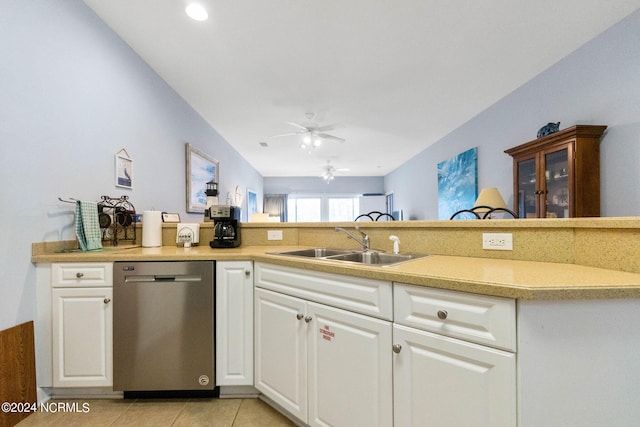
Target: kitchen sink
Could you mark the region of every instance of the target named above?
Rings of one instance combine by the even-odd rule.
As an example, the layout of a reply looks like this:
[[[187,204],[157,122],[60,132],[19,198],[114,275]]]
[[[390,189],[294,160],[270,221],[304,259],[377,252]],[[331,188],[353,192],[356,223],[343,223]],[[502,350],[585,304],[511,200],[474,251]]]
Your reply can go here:
[[[337,249],[323,248],[310,248],[312,249],[290,250],[292,251],[273,252],[272,254],[292,256],[306,257],[315,258],[323,258],[337,255],[350,254],[355,252],[352,250]]]
[[[426,256],[427,255],[415,254],[396,254],[371,251],[365,252],[356,252],[348,254],[344,254],[328,257],[329,260],[343,261],[362,264],[383,266],[388,265],[393,265]]]
[[[305,249],[275,252],[271,252],[271,254],[278,255],[300,257],[312,258],[320,260],[335,261],[348,263],[381,266],[389,266],[427,256],[423,254],[407,253],[394,254],[376,251],[363,251],[325,248],[313,248],[309,249]]]

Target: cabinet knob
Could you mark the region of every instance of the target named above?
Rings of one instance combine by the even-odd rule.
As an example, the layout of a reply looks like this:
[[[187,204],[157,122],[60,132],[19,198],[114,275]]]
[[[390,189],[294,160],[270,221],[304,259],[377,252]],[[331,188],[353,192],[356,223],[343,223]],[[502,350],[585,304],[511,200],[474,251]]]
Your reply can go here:
[[[304,319],[306,323],[308,323],[312,321],[312,316],[306,316]]]
[[[300,320],[304,318],[304,314],[300,313],[298,313],[297,315],[296,313],[296,317],[299,321]]]
[[[246,269],[248,270],[245,270],[245,276],[248,277],[249,277],[251,273],[250,270]]]
[[[448,315],[447,311],[443,310],[439,310],[437,313],[438,318],[442,320],[444,320],[446,319]]]
[[[392,347],[393,352],[397,354],[401,352],[402,346],[399,344],[394,344]]]
[[[76,273],[76,278],[80,279],[81,278],[85,275],[83,274],[85,273],[79,272]]]
[[[111,299],[107,298],[106,297],[103,301],[105,305],[106,304],[110,303]]]

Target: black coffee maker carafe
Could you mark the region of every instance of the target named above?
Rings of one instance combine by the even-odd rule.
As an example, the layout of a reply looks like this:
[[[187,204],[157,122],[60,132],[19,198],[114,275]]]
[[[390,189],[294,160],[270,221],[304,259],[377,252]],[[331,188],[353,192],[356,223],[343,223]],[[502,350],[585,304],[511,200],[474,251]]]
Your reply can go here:
[[[229,205],[218,205],[210,207],[210,214],[214,224],[214,232],[213,239],[210,243],[211,248],[232,248],[240,245],[240,230],[239,225],[240,209]]]

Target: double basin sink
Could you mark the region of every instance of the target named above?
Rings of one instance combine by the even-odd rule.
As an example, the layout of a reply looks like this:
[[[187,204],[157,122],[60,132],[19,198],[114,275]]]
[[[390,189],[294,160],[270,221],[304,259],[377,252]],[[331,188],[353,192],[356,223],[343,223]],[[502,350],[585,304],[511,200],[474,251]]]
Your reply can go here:
[[[423,254],[405,253],[388,253],[371,250],[363,251],[324,248],[313,248],[309,249],[305,249],[275,252],[270,254],[286,256],[311,258],[320,260],[337,261],[348,263],[381,266],[390,266],[427,256]]]

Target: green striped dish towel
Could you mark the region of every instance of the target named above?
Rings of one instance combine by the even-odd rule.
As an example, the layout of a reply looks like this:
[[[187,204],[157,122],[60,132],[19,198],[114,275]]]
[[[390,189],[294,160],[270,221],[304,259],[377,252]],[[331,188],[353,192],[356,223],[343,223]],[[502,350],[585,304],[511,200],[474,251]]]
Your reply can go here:
[[[102,248],[101,237],[101,233],[99,225],[98,212],[97,203],[92,201],[76,201],[76,213],[75,224],[76,234],[81,250],[84,251],[97,250]]]

